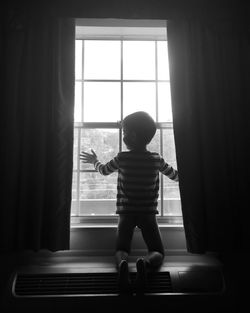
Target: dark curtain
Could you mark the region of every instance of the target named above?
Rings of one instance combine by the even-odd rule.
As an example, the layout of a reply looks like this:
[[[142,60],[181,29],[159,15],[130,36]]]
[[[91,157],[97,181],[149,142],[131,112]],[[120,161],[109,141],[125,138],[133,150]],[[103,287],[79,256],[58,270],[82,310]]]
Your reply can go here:
[[[1,109],[1,131],[2,141],[1,163],[2,171],[1,178],[0,247],[1,251],[28,249],[37,250],[41,249],[60,250],[69,248],[71,191],[72,173],[74,83],[74,20],[66,18],[62,19],[37,12],[30,14],[27,10],[7,10],[1,34],[1,62],[3,85]]]
[[[203,21],[195,19],[191,20],[182,20],[168,21],[167,25],[170,66],[170,73],[174,129],[178,166],[180,178],[180,188],[184,223],[188,252],[203,253],[207,251],[215,251],[219,253],[226,253],[249,247],[249,233],[246,219],[248,203],[248,196],[250,183],[249,158],[248,146],[250,141],[249,112],[250,60],[249,33],[244,25],[238,21]]]

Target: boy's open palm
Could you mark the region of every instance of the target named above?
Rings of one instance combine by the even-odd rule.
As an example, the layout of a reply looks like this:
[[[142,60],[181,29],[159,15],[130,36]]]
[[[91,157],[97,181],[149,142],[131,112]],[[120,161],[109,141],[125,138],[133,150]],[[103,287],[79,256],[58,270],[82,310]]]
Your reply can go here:
[[[83,163],[89,163],[94,164],[97,160],[97,156],[93,150],[91,149],[92,154],[82,151],[80,154],[80,159],[81,159]]]

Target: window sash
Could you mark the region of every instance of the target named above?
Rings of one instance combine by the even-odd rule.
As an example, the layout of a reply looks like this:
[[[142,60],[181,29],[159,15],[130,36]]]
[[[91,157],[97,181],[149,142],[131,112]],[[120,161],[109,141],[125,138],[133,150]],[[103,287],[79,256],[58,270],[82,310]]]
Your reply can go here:
[[[85,129],[119,129],[119,151],[122,151],[122,127],[120,122],[114,123],[93,123],[75,123],[75,129],[78,129],[78,156],[77,161],[78,163],[77,168],[72,171],[77,174],[77,197],[76,202],[78,203],[77,216],[84,217],[93,218],[86,215],[80,215],[80,204],[85,201],[80,199],[80,173],[89,173],[98,172],[94,169],[80,169],[80,160],[79,156],[80,152],[80,147],[81,131]],[[159,213],[159,217],[169,219],[167,220],[172,221],[171,217],[167,217],[164,213],[164,201],[168,201],[164,199],[163,193],[164,191],[163,174],[160,173],[160,180],[159,197],[158,202],[161,205],[158,207]],[[163,129],[173,129],[173,122],[166,122],[164,123],[156,123],[157,130],[160,130],[160,153],[163,154]],[[103,215],[97,215],[106,219],[110,217]],[[177,220],[179,221],[178,215],[176,215]]]
[[[123,117],[123,103],[124,99],[123,94],[123,83],[141,83],[145,82],[150,83],[150,82],[155,84],[155,88],[156,110],[156,123],[159,119],[158,96],[158,83],[170,83],[170,79],[158,79],[158,60],[157,41],[167,41],[165,37],[161,40],[157,40],[156,38],[150,39],[144,40],[146,39],[141,39],[141,41],[150,41],[154,42],[155,50],[155,79],[123,79],[123,43],[127,39],[108,39],[111,40],[117,40],[121,42],[120,50],[121,60],[120,67],[121,65],[121,74],[120,79],[88,79],[84,78],[84,44],[85,40],[97,40],[96,38],[88,39],[75,39],[78,40],[82,40],[82,78],[75,79],[75,82],[78,82],[82,84],[81,90],[82,90],[81,100],[82,116],[82,121],[84,121],[84,83],[91,82],[95,82],[99,83],[104,82],[115,82],[120,83],[121,91],[121,100],[120,98],[121,104],[120,111],[121,116],[120,117],[122,121]],[[138,41],[140,37],[134,40]]]
[[[87,222],[89,221],[99,223],[102,221],[106,223],[108,222],[117,221],[117,216],[108,216],[102,215],[94,216],[80,215],[80,203],[85,200],[80,200],[80,173],[85,172],[96,172],[96,169],[80,169],[80,157],[79,159],[81,138],[80,134],[82,129],[119,129],[119,151],[122,151],[122,130],[121,121],[115,122],[74,122],[74,128],[78,130],[78,147],[77,170],[73,170],[77,175],[77,191],[78,211],[77,216],[72,216],[72,222],[76,221],[82,223],[83,221]],[[151,80],[135,79],[123,79],[123,44],[124,38],[114,38],[111,40],[117,40],[121,41],[121,79],[84,79],[84,40],[95,40],[98,38],[80,38],[83,40],[82,51],[82,78],[74,80],[83,84],[86,82],[119,82],[121,85],[121,120],[123,119],[123,83],[130,82],[152,82],[156,84],[156,91],[155,95],[156,99],[156,126],[160,131],[160,154],[163,150],[163,129],[173,129],[173,122],[158,122],[158,82],[169,82],[169,80],[158,79],[158,68],[157,64],[158,60],[157,53],[157,42],[160,39],[152,39],[155,43],[155,79]],[[164,212],[163,207],[164,203],[163,194],[163,175],[160,173],[160,182],[159,197],[160,207],[158,208],[159,212],[159,217],[163,223],[178,224],[182,224],[182,216],[164,216]],[[83,95],[84,89],[82,84],[82,97],[81,101],[82,115],[82,121],[84,121],[83,111],[84,113],[84,99]],[[103,37],[99,39],[107,39]],[[134,40],[138,40],[138,38],[134,38]],[[140,39],[143,40],[150,40],[148,39]],[[79,41],[79,38],[75,39]]]

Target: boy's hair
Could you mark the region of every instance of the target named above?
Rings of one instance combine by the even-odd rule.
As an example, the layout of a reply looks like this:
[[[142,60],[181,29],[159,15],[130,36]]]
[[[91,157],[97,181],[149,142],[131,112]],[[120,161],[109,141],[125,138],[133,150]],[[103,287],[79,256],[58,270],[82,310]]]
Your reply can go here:
[[[136,135],[137,140],[136,140],[138,144],[142,145],[146,145],[150,143],[156,132],[156,126],[155,122],[151,116],[147,113],[143,111],[139,111],[134,113],[133,113],[125,117],[122,124],[124,128],[125,128],[129,131],[134,131]]]

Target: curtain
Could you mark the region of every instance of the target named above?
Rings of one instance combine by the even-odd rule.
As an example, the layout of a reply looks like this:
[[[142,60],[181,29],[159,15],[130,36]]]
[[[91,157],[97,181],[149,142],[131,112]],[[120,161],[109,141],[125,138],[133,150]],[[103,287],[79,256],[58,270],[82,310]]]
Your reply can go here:
[[[1,156],[2,160],[1,190],[0,229],[0,250],[7,251],[25,249],[37,250],[41,249],[60,250],[69,248],[71,191],[72,173],[74,82],[74,20],[69,18],[59,18],[43,14],[31,14],[27,11],[20,11],[11,10],[6,15],[2,38],[1,59],[2,75],[5,83],[3,88],[1,110],[2,142],[3,152]]]
[[[250,56],[247,28],[237,20],[233,22],[225,21],[202,21],[197,19],[187,20],[169,20],[167,24],[170,69],[171,91],[173,111],[173,120],[178,167],[180,178],[180,188],[184,225],[188,251],[195,253],[203,253],[207,251],[215,251],[219,253],[227,253],[249,245],[248,241],[249,233],[246,221],[246,207],[249,184],[249,154],[248,149],[249,139],[249,80]]]

